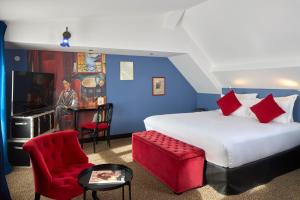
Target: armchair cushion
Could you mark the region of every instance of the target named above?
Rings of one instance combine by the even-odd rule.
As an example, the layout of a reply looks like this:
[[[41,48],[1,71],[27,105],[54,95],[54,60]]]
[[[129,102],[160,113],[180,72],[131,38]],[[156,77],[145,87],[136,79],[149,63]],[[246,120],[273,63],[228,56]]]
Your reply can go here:
[[[81,194],[83,189],[79,186],[77,178],[80,172],[87,168],[88,168],[94,165],[90,163],[86,163],[84,164],[80,164],[53,169],[51,173],[53,178],[53,180],[50,186],[51,196],[55,196],[58,199],[63,199],[67,196],[76,196]]]

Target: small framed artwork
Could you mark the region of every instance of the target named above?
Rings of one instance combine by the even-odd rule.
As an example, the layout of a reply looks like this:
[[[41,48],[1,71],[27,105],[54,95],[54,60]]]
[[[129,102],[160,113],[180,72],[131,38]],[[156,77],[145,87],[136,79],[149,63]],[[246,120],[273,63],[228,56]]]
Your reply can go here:
[[[161,96],[165,95],[165,88],[166,86],[165,81],[165,77],[152,77],[152,95],[155,96]]]
[[[133,64],[133,62],[123,61],[121,61],[120,64],[120,80],[134,80]]]

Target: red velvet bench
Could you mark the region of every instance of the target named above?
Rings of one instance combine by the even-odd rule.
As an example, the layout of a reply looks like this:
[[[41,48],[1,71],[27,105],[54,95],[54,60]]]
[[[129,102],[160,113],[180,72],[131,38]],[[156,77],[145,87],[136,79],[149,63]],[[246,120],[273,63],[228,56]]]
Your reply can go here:
[[[203,185],[203,178],[205,154],[203,150],[193,146],[167,136],[155,131],[145,131],[132,134],[132,152],[133,160],[138,163],[170,188],[176,193],[181,193],[188,190],[199,187]]]

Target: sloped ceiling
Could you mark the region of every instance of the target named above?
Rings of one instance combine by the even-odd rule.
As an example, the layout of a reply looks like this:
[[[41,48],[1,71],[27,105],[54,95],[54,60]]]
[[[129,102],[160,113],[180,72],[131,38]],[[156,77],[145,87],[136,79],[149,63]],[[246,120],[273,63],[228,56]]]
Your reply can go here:
[[[246,1],[234,0],[218,1],[220,0],[209,0],[186,11],[182,25],[199,47],[201,46],[205,54],[211,62],[209,70],[217,79],[222,87],[245,87],[268,88],[287,88],[300,89],[300,76],[299,72],[300,68],[300,25],[299,21],[300,13],[300,1],[294,0],[250,0]]]
[[[116,1],[92,0],[88,1],[80,0],[55,0],[51,1],[29,0],[25,1],[13,0],[0,0],[0,20],[4,20],[9,26],[5,38],[9,46],[38,49],[63,50],[58,45],[63,31],[67,25],[72,33],[71,43],[72,47],[68,51],[73,51],[93,49],[100,52],[168,57],[191,84],[197,92],[205,92],[218,93],[222,87],[288,88],[300,89],[300,1],[294,0],[192,0],[185,1],[179,0],[154,0],[150,1],[142,0],[130,0]]]

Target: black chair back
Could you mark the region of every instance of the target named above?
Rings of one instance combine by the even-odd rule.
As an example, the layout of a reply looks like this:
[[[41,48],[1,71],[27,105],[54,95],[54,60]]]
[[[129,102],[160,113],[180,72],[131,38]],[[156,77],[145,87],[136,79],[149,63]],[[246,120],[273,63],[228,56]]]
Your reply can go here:
[[[101,123],[106,123],[110,126],[111,125],[113,110],[113,104],[111,103],[106,103],[108,104],[99,105],[97,110],[96,123],[96,129],[95,131],[97,134],[98,130],[98,124]]]

